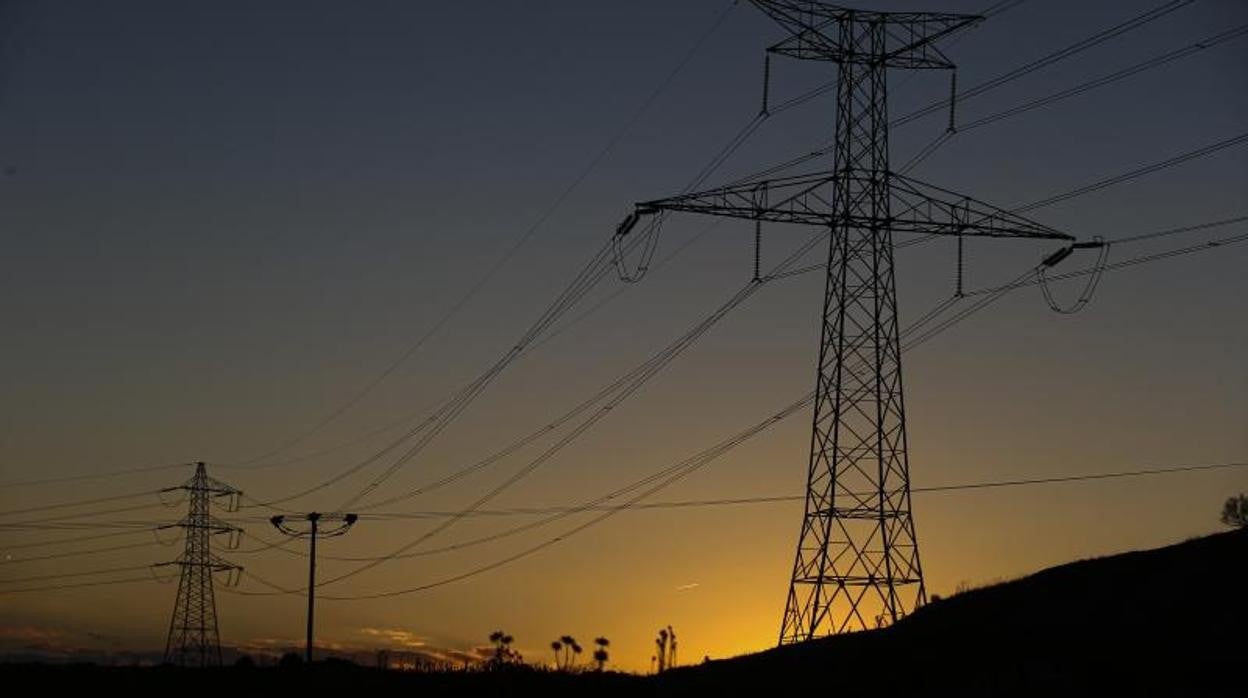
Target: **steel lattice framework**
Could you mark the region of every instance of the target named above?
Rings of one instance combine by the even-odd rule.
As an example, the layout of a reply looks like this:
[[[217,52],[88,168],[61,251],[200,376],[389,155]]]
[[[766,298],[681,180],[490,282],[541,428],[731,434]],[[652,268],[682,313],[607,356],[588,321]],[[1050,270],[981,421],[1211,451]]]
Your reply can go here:
[[[231,509],[236,508],[239,490],[209,477],[206,472],[205,463],[197,463],[194,476],[181,486],[170,488],[164,491],[184,490],[188,493],[189,509],[187,516],[169,527],[183,528],[185,532],[185,550],[178,560],[162,564],[181,567],[179,583],[163,660],[174,665],[195,667],[220,666],[222,660],[214,591],[213,573],[238,571],[242,568],[211,554],[211,536],[225,534],[236,540],[239,529],[213,517],[210,510],[212,499],[229,498]]]
[[[905,233],[1072,240],[1070,236],[989,205],[889,171],[887,69],[937,69],[954,67],[933,42],[978,21],[980,17],[933,13],[889,13],[857,11],[816,2],[789,0],[753,0],[753,4],[782,25],[791,36],[767,50],[787,57],[836,63],[839,69],[833,169],[829,171],[746,183],[640,203],[616,234],[627,235],[641,216],[677,210],[769,222],[828,227],[830,232],[805,509],[780,635],[781,644],[892,623],[925,602],[923,576],[912,513],[893,258],[893,233]]]

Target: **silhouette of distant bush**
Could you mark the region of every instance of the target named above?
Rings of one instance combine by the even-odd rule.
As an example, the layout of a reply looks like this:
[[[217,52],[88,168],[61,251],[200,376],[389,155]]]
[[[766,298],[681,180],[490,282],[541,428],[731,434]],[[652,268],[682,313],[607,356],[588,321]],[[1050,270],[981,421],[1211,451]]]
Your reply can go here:
[[[1221,521],[1226,525],[1238,528],[1243,528],[1248,527],[1248,496],[1241,494],[1227,499],[1224,505],[1221,516]]]
[[[253,669],[257,666],[254,660],[250,655],[244,654],[237,658],[233,664],[234,668],[239,669]]]
[[[522,663],[523,658],[518,651],[514,650],[511,646],[514,641],[514,637],[501,630],[497,630],[490,634],[489,639],[494,646],[493,654],[486,663],[486,668],[494,670],[506,668]]]
[[[593,658],[597,665],[598,672],[604,671],[605,665],[609,658],[609,654],[606,648],[611,644],[606,637],[599,637],[594,640],[597,648],[593,654]]]
[[[278,662],[278,667],[284,669],[296,669],[301,667],[303,663],[303,658],[298,654],[293,652],[289,652],[282,655]]]

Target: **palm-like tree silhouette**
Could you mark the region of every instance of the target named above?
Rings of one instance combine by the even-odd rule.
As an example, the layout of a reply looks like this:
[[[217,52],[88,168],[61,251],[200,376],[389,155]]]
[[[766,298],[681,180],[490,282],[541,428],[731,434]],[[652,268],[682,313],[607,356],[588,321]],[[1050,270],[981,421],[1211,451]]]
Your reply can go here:
[[[606,637],[599,637],[594,640],[597,648],[593,654],[593,658],[597,664],[597,671],[604,671],[605,663],[609,660],[609,655],[607,649],[610,643]]]
[[[574,665],[574,655],[579,655],[583,650],[572,635],[565,635],[560,637],[557,641],[552,642],[551,647],[555,651],[557,668],[564,670],[570,670]],[[562,650],[562,662],[560,662],[560,650]]]

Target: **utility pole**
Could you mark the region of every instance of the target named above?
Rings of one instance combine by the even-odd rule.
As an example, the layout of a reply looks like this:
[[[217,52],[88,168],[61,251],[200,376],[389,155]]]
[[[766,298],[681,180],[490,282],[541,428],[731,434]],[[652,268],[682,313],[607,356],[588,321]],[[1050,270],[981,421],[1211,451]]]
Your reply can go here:
[[[789,34],[766,50],[771,54],[835,64],[839,70],[832,169],[814,173],[770,179],[755,178],[720,188],[639,203],[617,229],[617,243],[644,217],[679,211],[773,223],[823,227],[830,233],[804,515],[779,640],[781,644],[874,627],[866,618],[892,623],[927,601],[911,507],[893,255],[893,233],[1022,238],[1071,241],[1071,236],[976,200],[890,171],[887,84],[888,69],[952,69],[954,65],[936,48],[936,42],[983,19],[975,16],[920,12],[891,13],[855,10],[808,0],[750,0]]]
[[[186,532],[184,553],[175,561],[160,563],[156,567],[177,565],[181,569],[177,594],[168,633],[164,661],[181,666],[219,666],[222,662],[213,580],[213,573],[228,572],[233,578],[226,583],[235,583],[242,568],[212,554],[210,544],[212,536],[225,534],[229,536],[227,547],[235,548],[241,529],[214,518],[210,510],[211,500],[227,498],[227,511],[235,511],[241,491],[207,476],[205,463],[199,462],[192,478],[182,485],[167,488],[161,492],[184,491],[188,492],[189,512],[180,522],[159,528],[182,528]]]
[[[286,525],[284,515],[273,516],[270,520],[271,524],[285,535],[296,537],[305,537],[309,539],[309,573],[306,627],[306,661],[309,665],[313,661],[314,607],[316,579],[315,575],[316,563],[316,546],[318,537],[335,537],[344,535],[359,518],[355,513],[341,514],[322,514],[318,512],[310,512],[301,517],[308,522],[307,530],[297,529]],[[321,521],[338,524],[326,530],[320,529]]]

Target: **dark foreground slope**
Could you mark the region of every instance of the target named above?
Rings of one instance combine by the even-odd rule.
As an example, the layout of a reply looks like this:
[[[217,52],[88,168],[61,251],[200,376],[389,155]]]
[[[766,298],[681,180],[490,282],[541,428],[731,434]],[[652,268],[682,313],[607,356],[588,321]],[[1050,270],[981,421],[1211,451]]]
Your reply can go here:
[[[815,690],[822,694],[890,696],[1248,695],[1248,531],[1235,531],[1193,540],[1167,547],[1072,563],[933,603],[889,629],[842,636],[672,671],[658,677],[600,674],[568,675],[522,669],[488,673],[412,674],[326,664],[302,669],[223,669],[210,671],[10,665],[0,667],[4,686],[30,686],[22,695],[36,691],[60,695],[75,692],[114,695],[303,695],[394,696],[683,696],[750,695]]]
[[[798,686],[814,677],[839,691],[869,691],[878,695],[1043,696],[1079,694],[1120,695],[1248,695],[1248,531],[1240,530],[1196,539],[1167,547],[1069,563],[1010,582],[972,591],[930,604],[888,630],[842,636],[736,658],[664,677],[670,688],[694,694],[724,687],[745,695]]]

